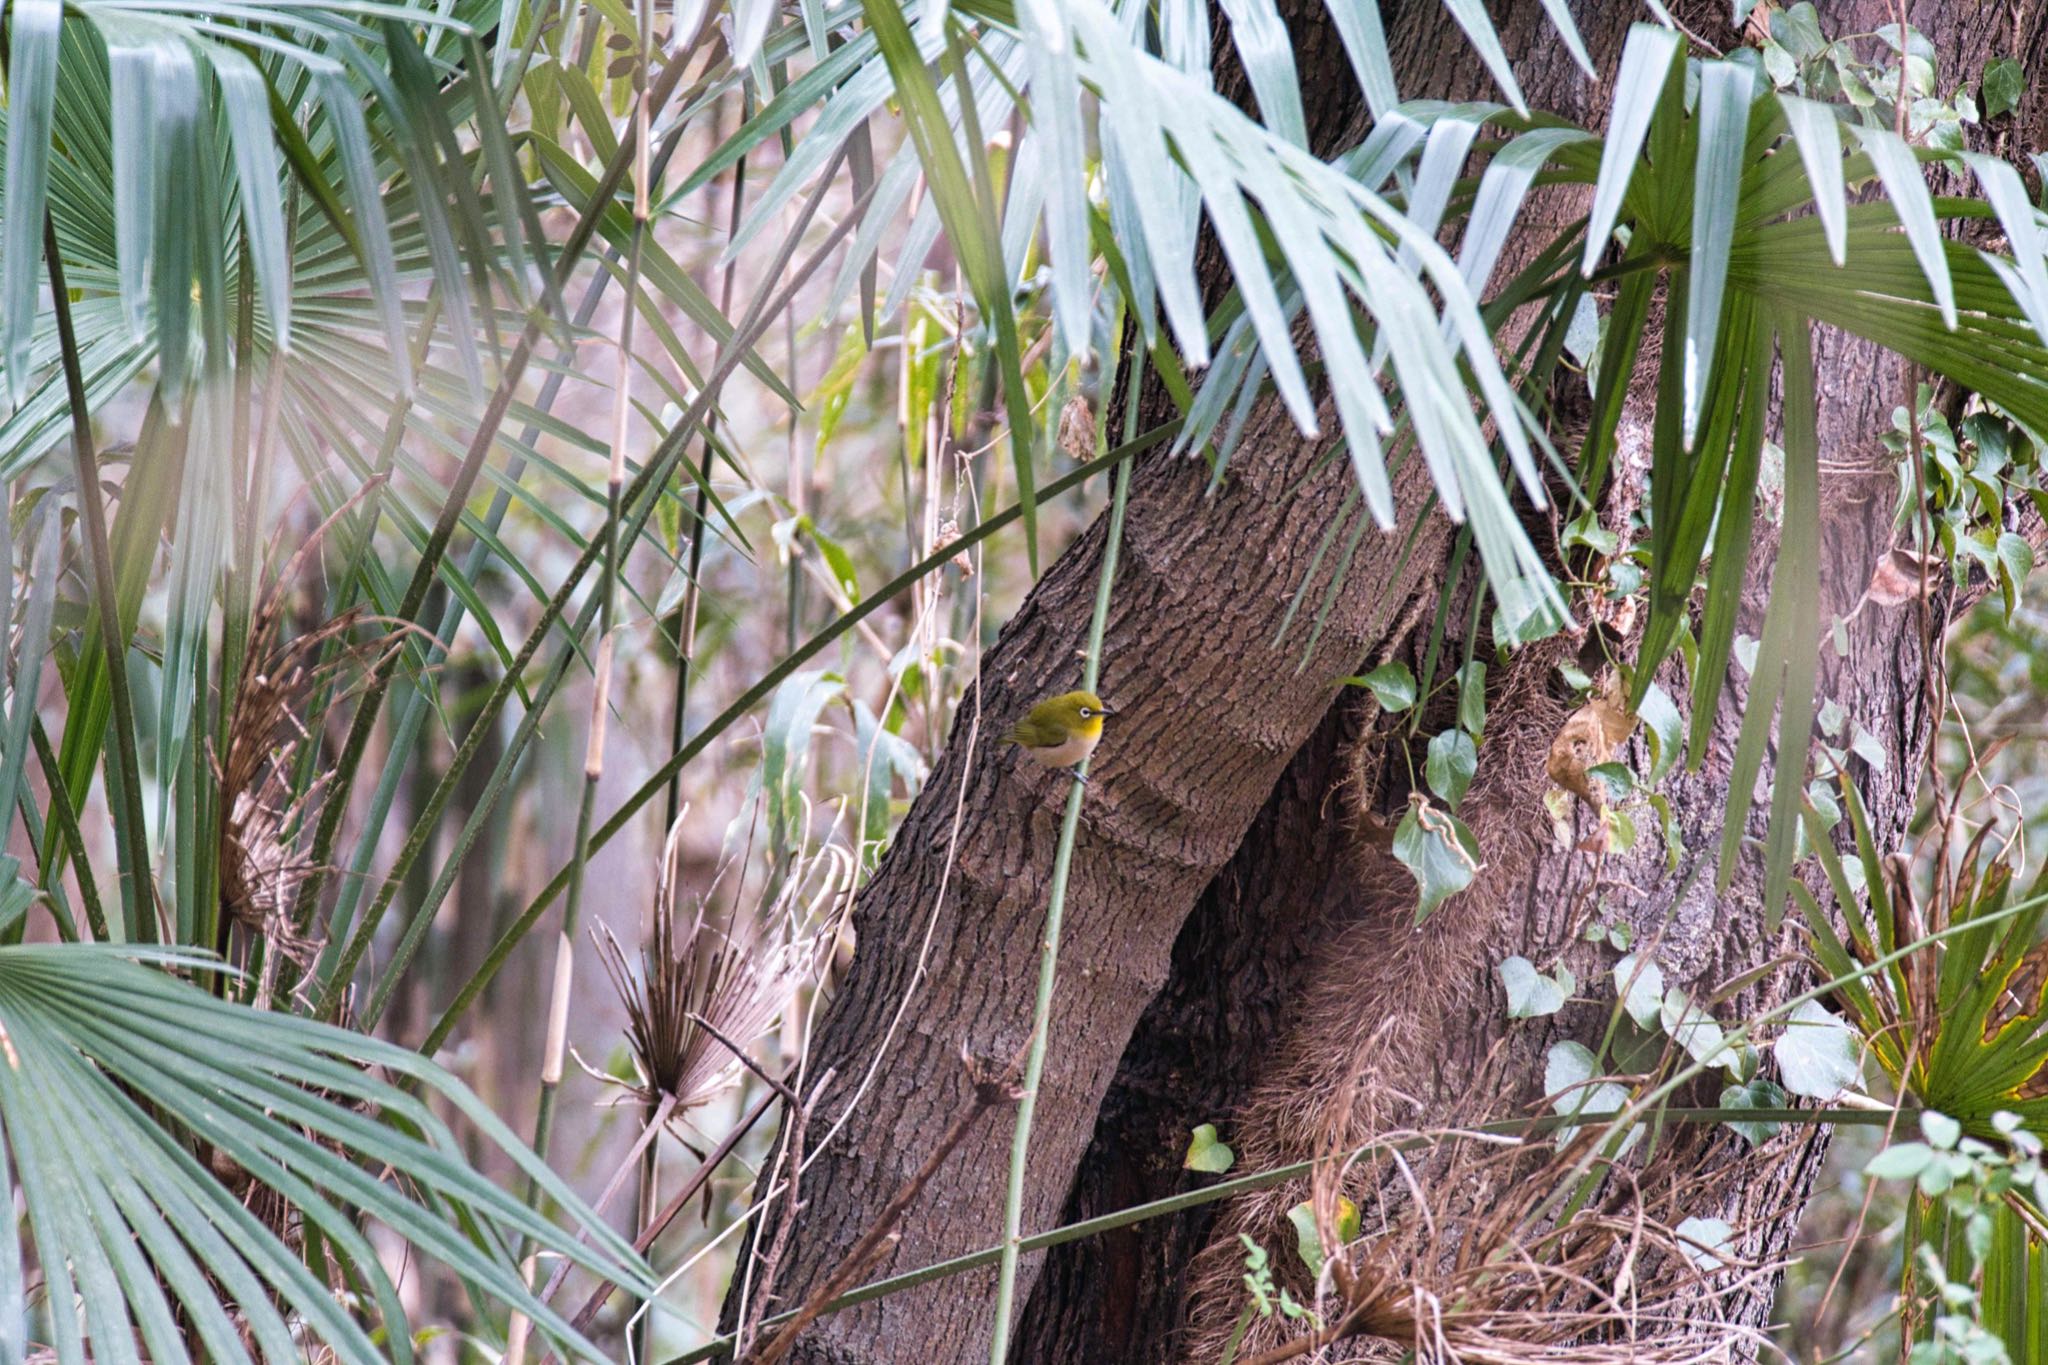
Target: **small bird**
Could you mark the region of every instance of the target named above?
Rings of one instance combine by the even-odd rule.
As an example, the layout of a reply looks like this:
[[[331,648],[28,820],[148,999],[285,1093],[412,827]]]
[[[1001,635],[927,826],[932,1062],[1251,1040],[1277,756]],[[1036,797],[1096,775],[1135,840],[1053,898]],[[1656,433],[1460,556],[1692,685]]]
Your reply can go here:
[[[1074,691],[1040,701],[1002,737],[1007,742],[1020,745],[1033,760],[1052,769],[1072,768],[1091,756],[1103,734],[1104,718],[1117,713],[1092,692]]]

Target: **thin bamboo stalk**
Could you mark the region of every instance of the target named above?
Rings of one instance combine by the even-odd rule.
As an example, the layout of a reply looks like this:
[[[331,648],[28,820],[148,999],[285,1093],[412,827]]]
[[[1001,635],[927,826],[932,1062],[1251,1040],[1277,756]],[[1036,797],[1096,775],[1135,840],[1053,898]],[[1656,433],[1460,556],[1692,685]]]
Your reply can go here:
[[[1017,1275],[1022,1251],[1022,1214],[1035,1105],[1046,1059],[1065,902],[1089,760],[1082,760],[1069,793],[1054,862],[1030,1041],[1011,1155],[1005,1205],[1004,1237],[999,1267],[990,1358],[992,1365],[1004,1365],[1008,1352]],[[1098,684],[1102,645],[1127,506],[1131,469],[1125,462],[1117,472],[1083,667],[1083,689],[1094,692]]]

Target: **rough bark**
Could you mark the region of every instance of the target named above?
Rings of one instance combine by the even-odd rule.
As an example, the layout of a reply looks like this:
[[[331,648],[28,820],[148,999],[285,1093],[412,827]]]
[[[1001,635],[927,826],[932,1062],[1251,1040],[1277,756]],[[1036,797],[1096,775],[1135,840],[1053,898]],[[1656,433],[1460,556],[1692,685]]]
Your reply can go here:
[[[1728,766],[1748,688],[1733,678],[1703,771],[1667,788],[1689,851],[1671,871],[1656,840],[1636,860],[1603,865],[1544,846],[1542,755],[1487,743],[1470,821],[1492,865],[1479,884],[1420,935],[1409,930],[1406,887],[1362,856],[1334,890],[1315,895],[1321,858],[1284,868],[1290,852],[1327,825],[1328,791],[1291,798],[1284,785],[1234,863],[1269,868],[1265,894],[1244,895],[1233,877],[1218,878],[1184,931],[1177,969],[1132,1040],[1061,1222],[1171,1195],[1205,1181],[1179,1168],[1189,1125],[1220,1120],[1244,1171],[1317,1155],[1345,1078],[1363,1073],[1426,1098],[1417,1118],[1442,1122],[1463,1111],[1473,1077],[1505,1070],[1528,1078],[1523,1094],[1486,1097],[1493,1116],[1521,1111],[1540,1096],[1541,1053],[1554,1039],[1598,1032],[1605,1010],[1569,1009],[1545,1027],[1509,1026],[1491,964],[1514,952],[1546,964],[1556,955],[1598,991],[1615,954],[1568,942],[1592,906],[1591,875],[1599,875],[1604,918],[1631,925],[1639,943],[1654,942],[1671,982],[1712,987],[1789,946],[1765,941],[1757,910],[1759,870],[1752,859],[1723,899],[1711,893]],[[1218,1358],[1190,1353],[1190,1249],[1222,1241],[1197,1296],[1236,1281],[1238,1248],[1216,1232],[1218,1208],[1206,1205],[1149,1231],[1070,1244],[1052,1252],[1025,1321],[1023,1360],[1143,1362]],[[1824,333],[1815,338],[1821,392],[1826,618],[1851,614],[1891,534],[1895,465],[1876,440],[1907,388],[1902,368],[1866,342]],[[1887,767],[1857,773],[1879,827],[1896,834],[1907,822],[1928,727],[1916,612],[1904,607],[1863,612],[1850,626],[1847,656],[1824,651],[1822,691],[1884,742]],[[1799,1207],[1826,1145],[1824,1131],[1785,1134],[1716,1211],[1753,1232],[1742,1249],[1764,1258],[1785,1252],[1796,1218],[1755,1219]],[[1919,5],[1911,19],[1935,40],[1949,83],[1995,56],[2039,50],[2040,21],[1987,6]],[[1536,649],[1498,675],[1488,709],[1500,713],[1500,694],[1519,690],[1531,703],[1504,716],[1508,725],[1554,725],[1562,717],[1540,676],[1555,660]],[[1217,1014],[1250,1007],[1287,1015],[1238,1025],[1282,1040],[1251,1056],[1209,1040]],[[1224,1226],[1273,1234],[1277,1215],[1307,1193],[1297,1185],[1228,1210]],[[1625,427],[1634,442],[1620,468],[1618,499],[1639,498],[1646,468],[1647,403],[1638,402]],[[1763,526],[1742,629],[1758,634],[1769,571],[1771,526]],[[1222,926],[1256,947],[1213,974],[1200,946]],[[1413,63],[1442,31],[1417,33],[1389,15],[1389,41]],[[1782,1000],[1794,980],[1783,971],[1735,1001],[1739,1012]],[[1887,3],[1826,16],[1832,30],[1851,31],[1895,16]],[[1533,105],[1556,108],[1571,100],[1517,60]],[[1730,1316],[1744,1326],[1764,1322],[1770,1296],[1753,1294]],[[1704,1166],[1740,1161],[1739,1145],[1723,1136],[1699,1155]],[[1580,21],[1601,60],[1600,17],[1581,11]],[[1396,783],[1377,795],[1382,810],[1397,809],[1404,793]],[[1262,984],[1248,1000],[1233,979],[1242,972]],[[1713,37],[1713,13],[1684,15]],[[1305,959],[1292,946],[1304,937],[1323,946]],[[1292,1231],[1263,1239],[1285,1256]],[[1224,1324],[1234,1318],[1242,1296],[1230,1295]],[[1955,604],[1935,603],[1936,625]],[[1271,894],[1297,884],[1310,895]]]
[[[1656,853],[1604,868],[1553,851],[1541,798],[1544,750],[1570,707],[1554,683],[1563,641],[1531,649],[1496,672],[1471,821],[1489,864],[1480,884],[1412,934],[1406,875],[1342,816],[1399,808],[1405,783],[1378,779],[1389,741],[1356,739],[1367,718],[1338,708],[1336,679],[1412,643],[1411,603],[1434,602],[1451,538],[1440,516],[1422,519],[1417,538],[1367,536],[1343,574],[1312,658],[1274,639],[1350,477],[1270,408],[1255,417],[1223,492],[1207,498],[1203,473],[1156,452],[1138,462],[1104,655],[1103,693],[1124,711],[1099,755],[1083,812],[1024,1220],[1035,1229],[1175,1191],[1187,1127],[1231,1115],[1243,1169],[1312,1155],[1342,1078],[1372,1064],[1426,1103],[1461,1097],[1484,1059],[1506,1047],[1533,1077],[1549,1039],[1585,1029],[1579,1012],[1506,1037],[1491,963],[1564,945],[1598,874],[1614,915],[1659,939],[1674,981],[1714,983],[1771,955],[1756,916],[1753,867],[1721,902],[1709,893],[1738,678],[1705,770],[1672,790],[1689,851],[1674,874]],[[776,1281],[782,1307],[823,1278],[923,1157],[969,1090],[960,1050],[1007,1058],[1025,1042],[1064,780],[1022,767],[990,738],[1036,697],[1073,685],[1103,549],[1099,524],[1054,565],[987,656],[944,755],[855,912],[860,951],[821,1028],[812,1073],[837,1072],[808,1137],[798,1228]],[[1057,1251],[1028,1312],[1018,1360],[1121,1362],[1178,1358],[1190,1261],[1212,1232],[1200,1214]],[[1904,378],[1862,342],[1821,339],[1829,612],[1847,613],[1889,538],[1891,465],[1876,441]],[[1891,760],[1864,784],[1888,828],[1902,821],[1928,719],[1918,705],[1919,653],[1901,611],[1859,616],[1846,659],[1827,658],[1823,689],[1886,743]],[[987,1352],[992,1272],[927,1285],[823,1320],[794,1357],[817,1362],[974,1361]],[[993,1124],[964,1146],[909,1220],[889,1270],[909,1269],[997,1241],[1010,1130]],[[1410,0],[1385,14],[1404,92],[1450,95],[1481,90],[1479,66],[1435,0]],[[1605,88],[1578,75],[1530,2],[1496,7],[1496,19],[1533,104],[1598,126]],[[1290,15],[1318,146],[1355,136],[1362,115],[1333,32]],[[1946,72],[1978,70],[1987,56],[2030,51],[2036,34],[1958,12],[2003,8],[1928,2],[1913,17],[1941,43]],[[1634,7],[1614,3],[1577,16],[1600,69],[1609,74]],[[1778,1162],[1756,1198],[1797,1198],[1816,1157]],[[1884,0],[1866,0],[1828,18],[1846,32],[1890,17]],[[1646,463],[1639,416],[1617,478],[1639,486]],[[1230,1211],[1232,1225],[1257,1226],[1300,1192]],[[1396,484],[1411,519],[1425,502],[1418,470]],[[1565,957],[1584,981],[1606,969],[1583,945]],[[1718,3],[1686,17],[1711,38],[1726,20]],[[1395,1061],[1361,1055],[1394,1021]],[[1783,991],[1783,977],[1758,984],[1741,1004]],[[1749,1250],[1782,1245],[1783,1219]]]

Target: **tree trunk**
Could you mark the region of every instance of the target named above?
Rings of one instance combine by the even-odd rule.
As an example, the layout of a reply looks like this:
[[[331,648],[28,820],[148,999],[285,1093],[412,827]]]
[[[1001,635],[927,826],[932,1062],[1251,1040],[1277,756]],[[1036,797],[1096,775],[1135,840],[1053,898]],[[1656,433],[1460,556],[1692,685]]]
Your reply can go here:
[[[1560,951],[1581,981],[1603,983],[1613,955],[1570,940],[1590,912],[1632,925],[1675,983],[1707,989],[1787,948],[1761,932],[1756,867],[1746,863],[1727,897],[1711,894],[1728,765],[1745,679],[1733,677],[1704,770],[1666,783],[1686,849],[1673,872],[1655,838],[1630,859],[1555,851],[1543,796],[1547,747],[1572,707],[1555,667],[1577,651],[1569,636],[1527,648],[1489,674],[1487,734],[1466,809],[1486,870],[1416,932],[1413,885],[1378,833],[1404,807],[1411,765],[1397,760],[1398,726],[1336,680],[1392,656],[1417,663],[1454,542],[1415,461],[1395,481],[1404,534],[1365,536],[1348,565],[1312,564],[1351,476],[1271,404],[1255,415],[1221,493],[1205,497],[1206,473],[1156,451],[1138,460],[1103,658],[1102,693],[1118,707],[1083,805],[1023,1222],[1032,1231],[1173,1193],[1201,1180],[1178,1167],[1192,1125],[1219,1122],[1244,1172],[1320,1154],[1332,1132],[1469,1115],[1478,1075],[1526,1077],[1520,1092],[1483,1095],[1488,1117],[1514,1117],[1540,1096],[1544,1047],[1590,1028],[1591,1006],[1509,1028],[1491,968],[1514,952],[1546,963]],[[860,949],[820,1028],[810,1074],[835,1073],[808,1131],[797,1226],[775,1273],[772,1310],[791,1306],[825,1279],[970,1098],[961,1051],[1007,1060],[1026,1042],[1064,780],[1027,767],[990,740],[1036,698],[1074,685],[1103,549],[1100,522],[1054,564],[986,657],[947,748],[855,912]],[[1214,1207],[1026,1258],[1020,1361],[1176,1360],[1240,1309],[1234,1247],[1197,1256],[1216,1236]],[[1908,377],[1867,343],[1821,336],[1825,612],[1848,616],[1890,539],[1894,463],[1877,441]],[[1846,658],[1824,650],[1822,692],[1885,743],[1887,765],[1858,775],[1883,829],[1902,829],[1928,730],[1914,609],[1870,607],[1852,620]],[[987,1354],[993,1271],[943,1280],[822,1319],[796,1355],[816,1362],[973,1361]],[[886,1274],[979,1249],[999,1240],[1011,1127],[1007,1118],[977,1128],[910,1212]],[[1495,6],[1495,20],[1533,106],[1600,127],[1606,86],[1583,79],[1531,1]],[[1437,0],[1384,7],[1402,91],[1414,97],[1482,94],[1480,67]],[[1364,119],[1342,49],[1317,10],[1291,23],[1319,152],[1357,138]],[[2039,20],[2018,32],[1997,5],[1922,2],[1913,18],[1938,44],[1945,86],[1993,56],[2034,51]],[[1648,463],[1646,402],[1627,417],[1606,524],[1640,498]],[[1822,1146],[1816,1141],[1767,1166],[1743,1196],[1776,1207],[1800,1200]],[[1577,6],[1597,69],[1610,76],[1634,5]],[[1226,1211],[1224,1226],[1266,1234],[1304,1190],[1287,1188]],[[1278,637],[1298,590],[1317,601],[1336,572],[1331,611],[1305,660],[1306,628]],[[1832,32],[1868,31],[1892,16],[1888,0],[1831,6]],[[1725,3],[1672,6],[1695,33],[1729,47]],[[1419,1101],[1414,1113],[1352,1112],[1352,1081]],[[1756,634],[1775,528],[1763,524],[1744,629]],[[1733,1002],[1742,1011],[1785,995],[1792,973],[1780,969]],[[1744,1253],[1782,1251],[1791,1218],[1748,1230]],[[1727,1165],[1739,1145],[1724,1133],[1699,1159]],[[1737,1317],[1762,1322],[1768,1288],[1750,1293]],[[752,1271],[736,1279],[729,1316],[759,1287]],[[1538,206],[1560,226],[1582,209],[1560,202]]]

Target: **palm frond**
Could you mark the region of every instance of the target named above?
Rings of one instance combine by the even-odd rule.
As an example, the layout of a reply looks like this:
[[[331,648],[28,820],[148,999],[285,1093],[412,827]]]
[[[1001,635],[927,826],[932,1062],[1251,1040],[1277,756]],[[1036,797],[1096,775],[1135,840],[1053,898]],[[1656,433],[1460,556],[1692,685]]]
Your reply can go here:
[[[649,1276],[633,1252],[457,1080],[416,1054],[335,1027],[225,1003],[157,968],[211,970],[206,958],[160,951],[148,966],[104,945],[0,947],[0,1116],[13,1183],[22,1201],[51,1344],[61,1361],[137,1360],[137,1339],[152,1361],[190,1360],[194,1344],[216,1359],[248,1360],[245,1338],[264,1359],[294,1358],[301,1333],[348,1362],[410,1361],[413,1341],[399,1296],[360,1222],[378,1222],[422,1254],[445,1263],[484,1298],[527,1314],[559,1348],[590,1360],[602,1354],[528,1290],[515,1261],[523,1237],[636,1294],[652,1292]],[[462,1147],[434,1109],[385,1074],[421,1087],[461,1116],[564,1209],[574,1232],[546,1220],[468,1165]],[[29,1321],[24,1260],[13,1236],[0,1240],[0,1314],[16,1325]],[[326,1283],[309,1268],[307,1247],[318,1242],[338,1282]],[[338,1288],[359,1295],[370,1324],[344,1308]]]

